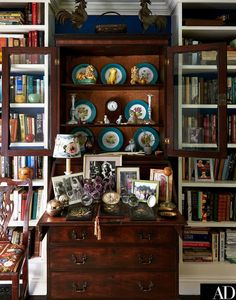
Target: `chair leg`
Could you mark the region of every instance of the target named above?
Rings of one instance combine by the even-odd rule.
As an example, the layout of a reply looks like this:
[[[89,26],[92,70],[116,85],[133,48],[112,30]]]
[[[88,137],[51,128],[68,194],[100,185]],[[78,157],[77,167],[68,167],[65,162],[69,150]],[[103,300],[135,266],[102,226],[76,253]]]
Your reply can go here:
[[[23,299],[27,299],[28,297],[28,292],[29,294],[28,289],[29,289],[28,282],[28,263],[27,258],[25,262],[24,261],[22,276],[22,297]]]
[[[19,300],[19,276],[17,273],[12,280],[12,300]]]

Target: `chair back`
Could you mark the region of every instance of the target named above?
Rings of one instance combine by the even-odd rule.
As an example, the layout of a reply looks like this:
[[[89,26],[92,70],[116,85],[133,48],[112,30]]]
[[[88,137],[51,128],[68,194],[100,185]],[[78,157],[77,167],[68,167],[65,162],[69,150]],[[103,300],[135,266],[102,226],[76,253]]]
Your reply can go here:
[[[29,217],[29,210],[32,199],[33,192],[32,187],[32,183],[31,179],[21,180],[14,180],[7,178],[0,178],[0,241],[5,241],[9,242],[7,231],[8,226],[11,219],[13,215],[14,209],[14,205],[13,192],[16,188],[20,187],[24,187],[27,193],[24,211],[23,230],[22,244],[28,247],[28,239]]]

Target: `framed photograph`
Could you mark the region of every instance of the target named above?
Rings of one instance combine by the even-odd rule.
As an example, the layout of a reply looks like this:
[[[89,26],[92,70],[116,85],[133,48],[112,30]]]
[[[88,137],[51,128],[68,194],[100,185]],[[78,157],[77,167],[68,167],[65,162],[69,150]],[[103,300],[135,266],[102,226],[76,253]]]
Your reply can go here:
[[[117,189],[117,192],[120,193],[123,191],[128,193],[132,193],[132,181],[135,180],[139,180],[140,178],[140,172],[138,167],[117,167],[116,170]]]
[[[214,181],[213,166],[213,159],[199,158],[198,159],[194,159],[195,177],[195,181]]]
[[[192,127],[188,128],[188,142],[191,143],[203,143],[204,139],[204,132],[202,127]]]
[[[138,180],[137,180],[133,180],[133,192],[138,199],[144,202],[146,202],[151,195],[154,195],[156,198],[156,203],[158,203],[159,195],[159,181]]]
[[[150,180],[158,181],[160,182],[159,189],[159,200],[162,201],[166,201],[167,199],[168,194],[167,191],[167,183],[169,186],[169,196],[173,195],[172,194],[173,178],[173,172],[170,176],[166,176],[163,169],[150,169]]]
[[[65,195],[69,198],[69,205],[74,204],[81,202],[82,197],[83,193],[83,173],[81,172],[79,173],[73,173],[69,175],[67,175],[52,177],[52,181],[54,193],[56,199],[59,199],[60,196]]]
[[[83,168],[84,178],[89,178],[93,179],[97,177],[95,176],[99,176],[104,180],[109,180],[110,177],[116,177],[116,167],[121,166],[122,166],[122,155],[115,155],[117,154],[111,155],[95,155],[85,154],[83,160]]]

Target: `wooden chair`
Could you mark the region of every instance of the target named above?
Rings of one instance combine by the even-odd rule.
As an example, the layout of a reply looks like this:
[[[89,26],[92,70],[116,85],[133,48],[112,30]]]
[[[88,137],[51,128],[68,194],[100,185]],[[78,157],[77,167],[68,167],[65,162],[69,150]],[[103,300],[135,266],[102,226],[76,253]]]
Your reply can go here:
[[[14,180],[6,178],[0,178],[0,281],[9,281],[11,282],[12,300],[25,299],[28,295],[28,246],[29,234],[28,230],[29,226],[29,211],[30,203],[32,200],[32,183],[30,179],[22,180]],[[14,204],[12,191],[20,186],[23,187],[27,192],[25,206],[25,211],[23,223],[23,231],[21,240],[21,244],[13,244],[8,237],[8,225],[13,215],[14,209]]]

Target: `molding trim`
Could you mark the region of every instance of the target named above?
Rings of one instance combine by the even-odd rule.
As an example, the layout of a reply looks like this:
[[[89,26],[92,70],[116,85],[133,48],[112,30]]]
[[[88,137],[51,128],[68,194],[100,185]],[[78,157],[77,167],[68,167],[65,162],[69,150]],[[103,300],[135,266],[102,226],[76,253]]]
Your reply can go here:
[[[140,8],[140,4],[137,0],[137,3],[123,0],[121,1],[115,0],[117,1],[91,1],[87,0],[87,13],[90,15],[99,15],[107,11],[115,11],[123,15],[138,15]],[[158,0],[150,6],[150,8],[153,14],[164,15],[170,15],[170,10],[166,2],[173,1],[177,0]],[[70,11],[74,10],[75,3],[71,0],[51,0],[51,4],[55,11],[59,9],[66,9]]]

